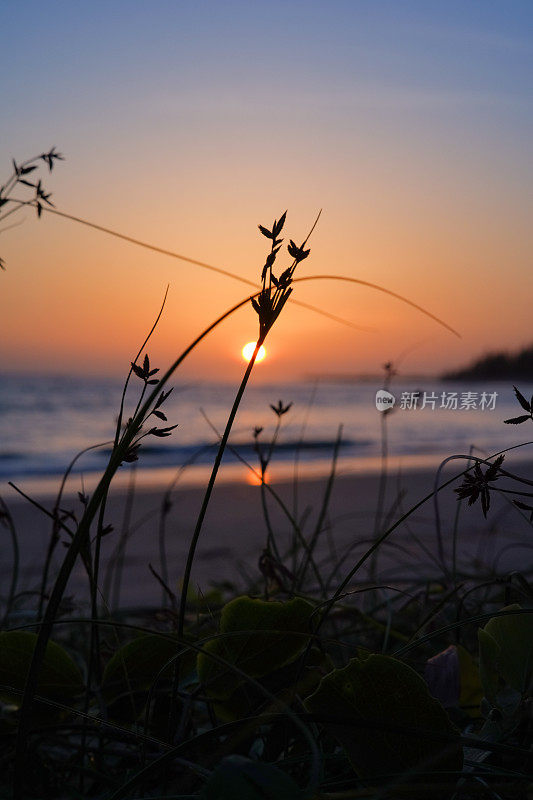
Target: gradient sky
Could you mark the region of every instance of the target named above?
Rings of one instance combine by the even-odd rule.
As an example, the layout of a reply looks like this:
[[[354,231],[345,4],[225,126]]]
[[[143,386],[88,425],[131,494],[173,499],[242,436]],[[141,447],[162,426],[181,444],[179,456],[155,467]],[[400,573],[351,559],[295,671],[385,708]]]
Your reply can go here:
[[[299,267],[300,274],[345,274],[383,285],[428,308],[462,333],[461,342],[415,311],[369,289],[330,282],[297,286],[293,295],[370,330],[359,332],[289,304],[267,342],[268,357],[257,369],[257,378],[270,380],[310,374],[377,372],[384,361],[401,359],[404,372],[432,372],[463,363],[489,349],[516,348],[531,342],[531,292],[533,3],[514,0],[291,2],[181,2],[117,0],[86,3],[3,0],[0,9],[0,82],[2,102],[0,174],[8,176],[11,156],[21,160],[55,144],[67,157],[44,182],[59,209],[258,281],[266,249],[257,229],[288,208],[286,235],[301,241],[320,207],[324,213],[311,240],[312,256]],[[157,313],[167,282],[171,287],[164,316],[148,352],[163,367],[213,319],[248,293],[244,285],[54,217],[25,211],[20,225],[1,232],[0,253],[9,269],[0,275],[0,369],[123,373]],[[183,373],[235,380],[243,370],[239,349],[257,334],[254,310],[247,307],[221,326],[191,357]]]

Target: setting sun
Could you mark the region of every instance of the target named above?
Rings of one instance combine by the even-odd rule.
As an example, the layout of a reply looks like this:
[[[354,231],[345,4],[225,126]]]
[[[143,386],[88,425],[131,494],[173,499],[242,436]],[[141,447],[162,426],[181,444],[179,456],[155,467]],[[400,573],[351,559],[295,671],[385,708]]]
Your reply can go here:
[[[247,343],[241,350],[242,356],[245,361],[249,361],[253,354],[256,344],[256,343],[252,341]],[[256,359],[256,363],[261,361],[265,358],[266,352],[265,347],[261,345]]]

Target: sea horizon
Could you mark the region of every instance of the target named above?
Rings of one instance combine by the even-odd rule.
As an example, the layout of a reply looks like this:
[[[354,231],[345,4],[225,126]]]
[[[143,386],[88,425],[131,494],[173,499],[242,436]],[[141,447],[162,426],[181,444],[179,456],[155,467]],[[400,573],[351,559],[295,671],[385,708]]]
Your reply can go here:
[[[280,400],[291,408],[283,417],[268,477],[272,481],[290,480],[296,470],[301,479],[329,475],[337,447],[336,470],[342,474],[380,471],[382,467],[381,413],[376,407],[376,393],[384,387],[383,376],[373,380],[355,381],[307,379],[290,382],[251,383],[244,397],[223,462],[220,480],[257,482],[258,458],[254,443],[254,428],[263,428],[257,441],[267,450],[278,419],[272,408]],[[110,377],[4,373],[0,374],[0,492],[4,493],[10,480],[36,491],[51,491],[76,455],[85,448],[103,445],[82,455],[72,468],[76,485],[92,486],[104,468],[114,435],[123,381]],[[399,377],[389,386],[396,403],[387,420],[387,458],[389,470],[436,469],[441,460],[453,454],[474,454],[483,457],[523,442],[528,438],[520,426],[504,425],[503,420],[517,415],[519,407],[509,382],[445,381],[429,376]],[[139,486],[171,482],[179,471],[182,484],[197,485],[206,482],[220,437],[237,387],[224,381],[170,381],[175,388],[165,405],[166,424],[152,418],[154,425],[178,425],[169,437],[145,437],[135,467]],[[141,384],[133,375],[128,392],[124,418],[130,416]],[[132,466],[124,465],[117,476],[119,484],[127,482]],[[521,460],[529,457],[527,448],[519,448],[511,457]],[[521,387],[528,397],[533,391],[532,385]],[[449,400],[455,394],[456,408]]]

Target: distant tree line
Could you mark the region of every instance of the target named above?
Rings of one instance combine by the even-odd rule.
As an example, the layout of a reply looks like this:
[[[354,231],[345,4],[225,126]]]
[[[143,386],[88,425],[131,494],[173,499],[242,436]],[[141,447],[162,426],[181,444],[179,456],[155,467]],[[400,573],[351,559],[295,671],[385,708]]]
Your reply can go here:
[[[504,352],[490,353],[465,368],[459,370],[448,372],[442,376],[444,380],[453,380],[472,379],[476,380],[495,379],[518,379],[533,380],[533,344],[514,354],[509,354]]]

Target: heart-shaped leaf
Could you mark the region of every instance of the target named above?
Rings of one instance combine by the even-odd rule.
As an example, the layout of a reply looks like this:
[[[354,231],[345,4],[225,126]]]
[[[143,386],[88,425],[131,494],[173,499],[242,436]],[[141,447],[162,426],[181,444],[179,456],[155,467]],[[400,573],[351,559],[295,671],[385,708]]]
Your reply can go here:
[[[112,657],[105,667],[102,685],[103,696],[108,703],[112,702],[122,695],[147,692],[158,678],[161,682],[162,687],[171,680],[174,660],[179,650],[178,643],[169,638],[157,635],[142,635],[122,646]],[[194,670],[196,653],[190,652],[182,656],[184,666],[181,671],[183,677],[190,676],[191,670]]]
[[[81,671],[68,653],[58,644],[50,640],[47,645],[37,688],[37,694],[50,699],[61,700],[68,699],[75,696],[83,691],[84,683]],[[38,635],[27,631],[5,631],[0,634],[0,684],[22,691],[24,688]],[[2,696],[17,704],[20,702],[20,695],[1,690]]]
[[[478,631],[480,654],[480,674],[487,698],[494,701],[498,688],[498,676],[513,689],[524,696],[533,690],[533,611],[494,617],[488,621],[484,628]],[[521,611],[521,605],[514,604],[501,609],[505,611]]]
[[[260,600],[242,596],[234,599],[221,609],[220,634],[227,634],[207,642],[203,652],[198,655],[198,675],[209,695],[218,700],[226,700],[243,681],[242,677],[231,668],[231,664],[255,679],[262,677],[294,661],[307,644],[313,605],[298,597],[286,602]],[[228,667],[216,661],[211,655],[226,660]]]
[[[304,702],[310,712],[322,715],[328,721],[323,723],[341,743],[354,767],[361,777],[375,777],[388,773],[411,771],[462,770],[462,754],[458,731],[452,724],[440,703],[431,696],[423,679],[410,667],[391,657],[380,655],[371,655],[363,659],[352,659],[345,668],[335,670],[323,678],[316,692]]]

